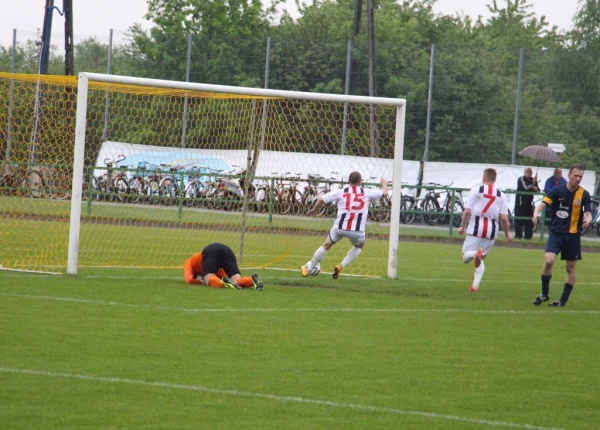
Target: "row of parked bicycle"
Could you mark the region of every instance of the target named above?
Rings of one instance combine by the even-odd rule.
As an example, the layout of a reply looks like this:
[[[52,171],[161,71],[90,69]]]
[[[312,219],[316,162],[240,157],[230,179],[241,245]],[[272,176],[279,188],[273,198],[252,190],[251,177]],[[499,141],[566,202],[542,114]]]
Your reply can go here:
[[[170,205],[182,205],[232,211],[241,211],[245,200],[249,211],[296,215],[304,214],[320,196],[335,188],[344,186],[346,181],[313,174],[303,178],[286,173],[256,179],[246,186],[246,172],[235,166],[234,170],[227,172],[206,167],[177,165],[153,165],[147,162],[140,162],[135,169],[125,164],[125,156],[121,155],[114,159],[105,159],[102,174],[92,176],[92,187],[84,180],[84,198],[100,201]],[[449,188],[452,184],[446,185],[430,183],[412,189],[415,193],[407,193],[405,188],[401,197],[400,221],[405,224],[424,222],[429,225],[451,225],[458,228],[461,224],[464,205],[460,189]],[[1,194],[26,195],[37,198],[69,199],[71,190],[70,166],[55,165],[31,168],[16,175],[16,170],[4,168],[0,184]],[[386,197],[373,202],[368,215],[376,222],[389,222],[391,215],[391,197]],[[594,200],[593,222],[582,234],[593,232],[600,236],[600,209]],[[318,216],[335,217],[336,209],[332,205],[324,205]],[[368,178],[366,185],[378,186],[378,178]],[[515,218],[510,214],[511,225]]]
[[[337,172],[330,172],[335,177],[325,178],[317,174],[307,175],[304,179],[299,175],[273,173],[270,177],[256,178],[246,186],[246,171],[236,166],[230,172],[194,165],[154,165],[148,162],[141,162],[135,167],[127,164],[125,155],[119,155],[115,159],[105,158],[103,168],[96,167],[84,174],[83,197],[96,201],[173,205],[239,211],[245,201],[250,211],[297,215],[305,213],[320,196],[335,188],[344,186],[347,181],[336,178]],[[463,204],[460,192],[448,189],[437,191],[443,185],[437,184],[428,184],[423,186],[422,196],[403,194],[401,200],[401,223],[411,224],[422,220],[429,225],[435,225],[452,222],[455,227],[460,226],[463,209]],[[70,197],[72,183],[69,166],[53,165],[31,167],[18,173],[14,170],[4,175],[0,187],[4,194],[25,195],[36,198],[47,198],[64,199]],[[389,222],[391,214],[391,197],[372,202],[369,214],[371,219],[378,222]],[[334,217],[336,209],[331,205],[324,205],[318,216]],[[378,186],[379,178],[369,178],[364,185]]]
[[[346,182],[333,177],[325,178],[315,173],[306,177],[292,176],[290,172],[282,174],[274,173],[270,178],[257,178],[246,186],[246,171],[234,165],[234,170],[227,172],[206,167],[177,165],[173,166],[164,164],[156,166],[146,162],[140,162],[135,170],[123,164],[125,157],[119,156],[116,160],[104,159],[106,169],[102,175],[93,177],[93,186],[89,192],[94,200],[98,200],[169,205],[184,204],[190,207],[203,207],[234,211],[241,210],[243,203],[247,201],[247,210],[285,214],[302,214],[311,207],[320,196],[335,188],[344,186]],[[414,195],[403,195],[401,201],[401,222],[411,224],[420,218],[430,225],[448,223],[451,216],[454,227],[460,226],[463,209],[463,204],[460,192],[448,189],[442,192],[436,191],[435,187],[444,187],[439,184],[428,184],[422,197],[418,198]],[[371,203],[370,217],[377,222],[389,222],[391,211],[391,198],[387,197]],[[334,216],[337,210],[331,205],[324,205],[318,216]],[[369,178],[375,187],[379,178]]]

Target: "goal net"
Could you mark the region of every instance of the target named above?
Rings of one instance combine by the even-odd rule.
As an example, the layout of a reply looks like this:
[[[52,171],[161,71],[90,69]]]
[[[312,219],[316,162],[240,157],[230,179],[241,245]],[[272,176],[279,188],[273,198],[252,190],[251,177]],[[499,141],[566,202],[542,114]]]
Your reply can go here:
[[[366,187],[378,187],[382,177],[400,185],[406,100],[241,88],[83,73],[76,77],[0,74],[0,93],[7,104],[0,114],[0,133],[4,134],[0,191],[1,242],[0,263],[4,268],[75,274],[82,267],[180,268],[188,257],[214,241],[228,244],[237,254],[241,270],[255,268],[298,270],[322,243],[333,224],[335,210],[326,206],[316,218],[304,216],[319,196],[346,183],[350,172],[360,170]],[[392,193],[391,204],[379,203],[372,208],[367,228],[368,245],[360,257],[343,274],[395,277],[398,242],[398,224],[400,192]],[[324,273],[341,261],[350,244],[341,244],[330,251],[322,265]]]

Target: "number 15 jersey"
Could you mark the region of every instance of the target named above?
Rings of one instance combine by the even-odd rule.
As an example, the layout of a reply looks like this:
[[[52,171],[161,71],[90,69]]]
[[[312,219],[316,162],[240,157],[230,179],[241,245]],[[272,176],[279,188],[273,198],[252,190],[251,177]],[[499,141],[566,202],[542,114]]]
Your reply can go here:
[[[336,202],[337,206],[337,217],[334,223],[334,227],[341,230],[354,231],[365,231],[366,222],[368,217],[368,213],[370,201],[380,199],[383,195],[383,191],[350,185],[341,189],[333,190],[322,196],[323,200],[326,204]]]
[[[508,215],[508,200],[505,194],[491,184],[485,184],[472,188],[470,191],[465,204],[465,208],[471,209],[471,217],[467,226],[466,233],[473,236],[490,239],[496,239],[499,231],[499,220],[500,214]]]

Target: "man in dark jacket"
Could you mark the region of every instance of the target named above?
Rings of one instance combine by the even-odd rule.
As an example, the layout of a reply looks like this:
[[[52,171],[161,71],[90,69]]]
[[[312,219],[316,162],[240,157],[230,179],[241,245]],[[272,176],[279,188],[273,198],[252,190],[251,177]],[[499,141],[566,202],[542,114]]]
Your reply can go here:
[[[533,226],[532,217],[534,209],[532,204],[534,196],[533,194],[520,194],[523,192],[539,192],[538,181],[537,176],[532,178],[532,168],[527,167],[524,171],[524,175],[518,179],[517,192],[515,199],[514,215],[516,217],[514,222],[515,234],[515,238],[520,239],[531,239],[533,235]],[[517,217],[527,217],[526,219],[520,219]]]

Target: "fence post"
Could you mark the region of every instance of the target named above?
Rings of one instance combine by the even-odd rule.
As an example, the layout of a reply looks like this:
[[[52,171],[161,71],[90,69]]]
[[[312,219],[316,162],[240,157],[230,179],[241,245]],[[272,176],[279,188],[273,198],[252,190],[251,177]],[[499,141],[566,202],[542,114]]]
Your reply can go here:
[[[423,157],[423,161],[427,162],[428,160],[429,149],[430,139],[431,117],[432,103],[433,81],[434,72],[435,54],[435,44],[431,44],[430,65],[429,83],[428,94],[427,114],[426,123],[426,127],[425,148]]]
[[[521,93],[522,73],[523,69],[524,57],[524,48],[521,48],[520,51],[517,84],[516,101],[514,119],[513,138],[513,142],[511,160],[511,164],[515,165],[516,154],[517,146],[518,132],[519,112]]]

